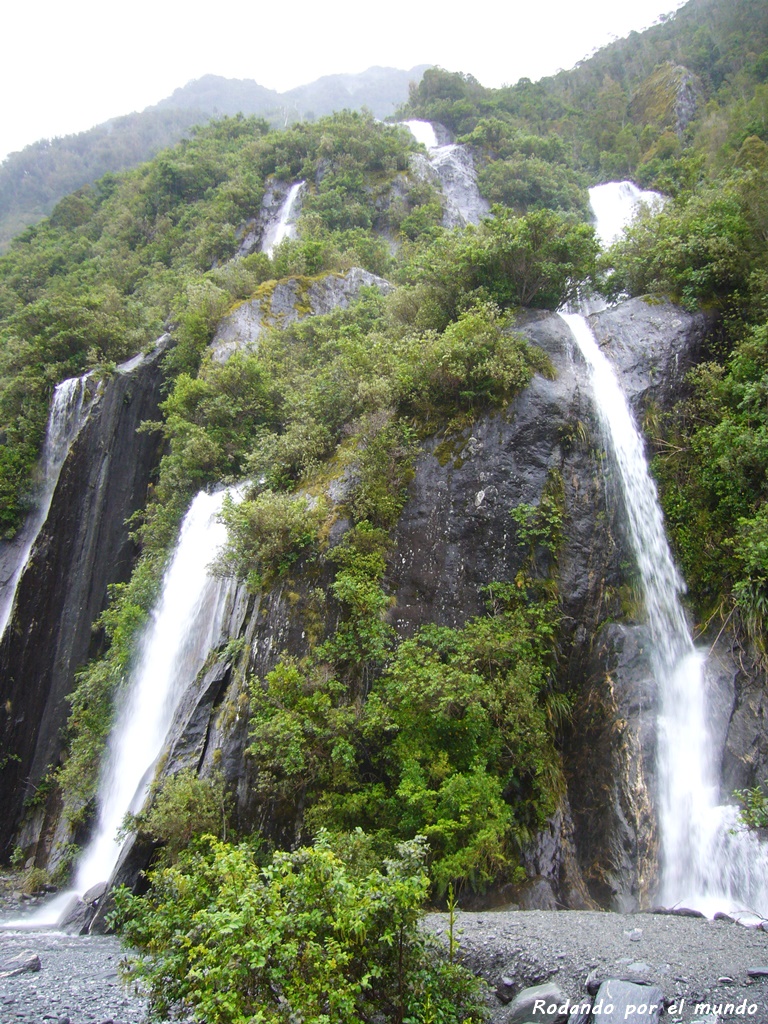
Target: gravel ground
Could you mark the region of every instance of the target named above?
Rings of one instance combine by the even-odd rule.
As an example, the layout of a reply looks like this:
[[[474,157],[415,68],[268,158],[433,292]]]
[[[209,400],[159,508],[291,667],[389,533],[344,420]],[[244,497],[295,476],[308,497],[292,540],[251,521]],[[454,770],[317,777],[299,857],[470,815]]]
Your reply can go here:
[[[647,914],[625,915],[591,912],[502,911],[478,913],[456,913],[456,931],[465,963],[508,999],[522,988],[553,980],[573,1002],[584,999],[586,978],[594,971],[599,977],[622,977],[651,982],[661,988],[667,1002],[676,1004],[664,1018],[666,1024],[687,1024],[704,1019],[709,1024],[731,1020],[768,1024],[768,978],[750,978],[749,969],[768,968],[768,933],[726,922]],[[41,1024],[45,1022],[75,1024],[146,1024],[145,1001],[123,987],[117,971],[123,955],[118,940],[112,936],[78,937],[48,932],[0,931],[0,961],[29,949],[40,957],[41,970],[0,980],[0,1024]],[[0,920],[19,916],[19,899],[12,894],[14,880],[0,875]],[[739,1005],[744,999],[754,1011],[701,1018],[694,1014],[696,1002]],[[444,913],[427,915],[425,927],[444,937],[449,924]],[[488,998],[495,1024],[505,1024],[509,1010],[495,994]]]
[[[719,1019],[768,1024],[768,977],[756,980],[748,976],[749,969],[768,968],[768,933],[726,922],[653,914],[618,915],[609,913],[570,911],[457,913],[456,926],[461,950],[467,965],[496,989],[504,977],[515,983],[501,990],[510,996],[525,987],[553,980],[573,1002],[583,1000],[587,976],[594,971],[601,977],[617,977],[654,982],[662,991],[666,1000],[677,1005],[677,1012],[667,1014],[664,1020],[682,1024],[701,1019],[694,1014],[696,1002],[739,1005],[746,998],[747,1004],[744,1014],[723,1014]],[[437,934],[446,935],[447,916],[435,913],[427,916],[426,925]],[[495,995],[490,998],[494,1021],[502,1023],[507,1019],[502,1003]],[[746,1009],[757,1006],[751,1015]]]
[[[27,951],[38,955],[41,970],[0,979],[0,1024],[100,1024],[109,1020],[115,1024],[146,1024],[146,1002],[125,988],[119,976],[118,965],[125,955],[115,936],[78,937],[49,931],[0,930],[0,962]],[[40,900],[20,901],[17,892],[18,876],[0,874],[0,920],[7,921],[23,917],[39,905]]]

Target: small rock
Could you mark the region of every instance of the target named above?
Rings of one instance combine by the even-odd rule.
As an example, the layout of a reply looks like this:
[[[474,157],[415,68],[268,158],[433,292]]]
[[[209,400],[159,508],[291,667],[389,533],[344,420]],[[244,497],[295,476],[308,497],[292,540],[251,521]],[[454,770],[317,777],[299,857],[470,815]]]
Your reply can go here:
[[[527,1024],[540,1021],[547,1021],[551,1024],[561,1024],[568,1020],[568,1014],[560,1014],[551,1012],[552,1006],[559,1007],[568,1003],[568,999],[559,986],[552,982],[523,989],[515,998],[510,1005],[506,1019],[506,1024]],[[543,1013],[540,1006],[534,1009],[536,1002],[543,1003]]]
[[[757,967],[753,968],[748,968],[747,973],[748,977],[753,978],[763,978],[768,977],[768,967]]]
[[[722,976],[717,979],[718,984],[734,984],[734,978],[727,976]]]
[[[71,1024],[69,1016],[63,1016],[58,1019],[58,1020],[57,1024]]]
[[[505,1005],[512,1001],[514,997],[514,990],[516,985],[515,980],[507,976],[503,976],[496,988],[496,994],[501,1003]]]
[[[707,917],[703,912],[689,908],[683,907],[675,907],[666,909],[654,910],[654,913],[665,913],[672,916],[676,916],[692,918],[699,918],[703,919]]]
[[[732,917],[724,912],[719,911],[715,913],[713,920],[718,921],[723,921],[727,923],[736,924],[736,920]]]
[[[13,957],[0,961],[0,978],[7,978],[16,976],[25,973],[41,971],[41,962],[39,957],[34,951],[26,950]]]
[[[642,937],[643,930],[639,928],[635,928],[629,931],[624,931],[624,935],[631,941],[640,941]]]
[[[593,1013],[598,1014],[599,1006],[600,1022],[624,1022],[624,1024],[651,1024],[658,1021],[664,1006],[664,999],[662,991],[654,986],[643,986],[613,978],[603,983],[598,991],[593,1008]],[[612,1012],[603,1012],[609,1006],[613,1006]]]

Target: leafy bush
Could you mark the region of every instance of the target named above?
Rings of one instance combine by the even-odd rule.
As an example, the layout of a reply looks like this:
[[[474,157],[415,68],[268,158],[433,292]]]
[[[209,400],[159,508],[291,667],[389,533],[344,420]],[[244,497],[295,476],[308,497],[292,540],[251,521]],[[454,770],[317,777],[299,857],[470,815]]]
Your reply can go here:
[[[236,503],[230,498],[225,499],[221,517],[227,526],[228,538],[223,551],[217,560],[217,571],[246,581],[251,589],[258,589],[287,570],[317,539],[318,530],[324,515],[324,507],[319,502],[312,507],[304,497],[293,497],[267,490],[253,498]]]
[[[149,809],[141,813],[129,822],[130,830],[136,830],[162,845],[165,862],[174,863],[196,837],[207,834],[226,839],[227,827],[231,801],[225,787],[225,781],[220,772],[206,778],[199,778],[193,770],[183,770],[174,775],[164,777],[152,799]]]
[[[394,857],[374,867],[370,840],[358,832],[335,840],[322,833],[314,844],[291,853],[276,853],[269,864],[260,868],[248,846],[229,846],[209,836],[175,865],[152,873],[150,894],[144,900],[121,893],[117,901],[123,939],[143,955],[128,962],[127,977],[148,984],[152,1016],[158,1021],[177,1011],[214,1024],[287,1024],[298,1019],[327,1024],[357,1024],[361,1022],[473,1022],[485,1017],[477,981],[434,949],[417,926],[428,883],[423,869],[424,845],[419,839],[400,845]]]

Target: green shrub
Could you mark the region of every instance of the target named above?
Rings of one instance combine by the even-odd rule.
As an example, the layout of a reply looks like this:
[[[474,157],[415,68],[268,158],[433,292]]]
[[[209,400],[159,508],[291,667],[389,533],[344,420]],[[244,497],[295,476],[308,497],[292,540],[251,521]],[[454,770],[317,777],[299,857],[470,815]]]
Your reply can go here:
[[[226,791],[224,779],[220,772],[206,778],[200,778],[190,769],[163,778],[147,810],[131,820],[130,825],[131,830],[137,830],[163,846],[165,861],[173,863],[196,837],[206,834],[226,839],[227,825],[231,801]]]
[[[466,970],[450,962],[431,946],[417,925],[429,883],[423,870],[424,844],[418,839],[400,846],[395,857],[373,867],[370,841],[360,832],[333,840],[321,833],[314,846],[275,855],[267,866],[259,868],[248,846],[233,847],[209,837],[194,850],[184,853],[176,865],[151,873],[152,888],[146,898],[131,897],[124,890],[117,898],[122,937],[142,955],[128,961],[127,977],[148,985],[152,1017],[160,1021],[175,1012],[189,1014],[210,1024],[288,1024],[299,1019],[324,1024],[463,1022],[481,1021],[484,1014],[477,981]]]
[[[225,575],[232,575],[247,582],[252,589],[257,589],[283,573],[317,540],[319,527],[324,517],[324,505],[318,502],[313,507],[305,497],[295,497],[267,490],[253,498],[237,504],[230,498],[225,499],[222,514],[228,533],[227,542],[216,563],[217,571]]]

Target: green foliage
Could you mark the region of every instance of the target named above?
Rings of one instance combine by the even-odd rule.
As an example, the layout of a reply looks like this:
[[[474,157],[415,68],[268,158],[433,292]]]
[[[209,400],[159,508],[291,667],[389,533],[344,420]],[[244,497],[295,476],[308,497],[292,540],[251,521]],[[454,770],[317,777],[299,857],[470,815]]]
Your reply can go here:
[[[257,590],[288,571],[291,565],[317,542],[319,527],[324,517],[324,507],[319,503],[310,504],[304,497],[292,498],[288,495],[267,490],[250,499],[237,502],[228,496],[224,500],[222,519],[227,527],[228,538],[224,549],[217,560],[216,569],[221,574],[234,576],[247,582],[250,589]]]
[[[196,837],[210,835],[226,839],[228,818],[231,810],[231,799],[226,790],[224,779],[220,772],[206,778],[198,778],[194,770],[183,770],[174,775],[164,776],[157,791],[152,797],[150,806],[129,822],[130,830],[137,831],[163,846],[164,863],[175,863],[183,851],[187,849]]]
[[[494,204],[502,204],[521,214],[531,210],[544,209],[575,213],[584,220],[589,220],[588,195],[583,178],[563,166],[535,156],[518,155],[510,159],[492,161],[481,171],[478,181],[481,192]]]
[[[152,873],[152,888],[146,900],[120,893],[117,903],[123,938],[143,955],[128,962],[128,978],[148,984],[153,1019],[160,1020],[175,1012],[189,1013],[212,1024],[268,1024],[299,1019],[342,1024],[381,1020],[396,1023],[480,1021],[484,1015],[478,984],[467,971],[444,960],[418,928],[419,913],[427,891],[423,843],[417,840],[399,846],[396,855],[382,864],[373,863],[370,840],[359,831],[335,842],[322,833],[313,846],[274,855],[270,864],[259,868],[248,846],[233,847],[209,837],[174,866]]]
[[[565,518],[564,508],[565,504],[563,482],[559,474],[551,474],[545,487],[538,505],[520,504],[509,512],[517,525],[517,535],[520,542],[529,546],[531,559],[535,561],[536,552],[539,547],[543,548],[552,556],[557,555],[563,539],[563,529]]]
[[[757,786],[747,790],[736,790],[732,796],[742,805],[739,815],[740,821],[743,826],[751,830],[764,830],[768,828],[768,798],[764,787]]]
[[[608,286],[615,294],[624,291],[634,295],[650,292],[667,293],[690,308],[696,308],[700,303],[715,304],[722,308],[733,307],[742,314],[763,301],[762,289],[768,266],[766,262],[764,233],[768,222],[763,214],[756,222],[750,213],[745,193],[753,187],[756,171],[747,176],[738,171],[715,187],[683,196],[654,215],[641,216],[627,232],[625,240],[616,245],[606,259],[615,269]]]
[[[384,670],[370,675],[370,667],[389,655],[380,616],[387,600],[376,584],[384,568],[380,534],[363,524],[335,556],[341,567],[333,591],[350,611],[338,630],[304,663],[288,658],[252,689],[252,756],[258,766],[259,790],[288,834],[302,834],[301,808],[309,828],[349,829],[360,823],[389,842],[423,833],[429,840],[431,877],[438,891],[445,892],[448,884],[476,889],[513,872],[521,846],[552,811],[563,782],[553,743],[554,720],[563,703],[550,687],[558,614],[551,597],[536,597],[524,582],[489,587],[491,615],[472,620],[462,629],[426,627],[391,654]]]
[[[557,212],[542,209],[520,216],[502,207],[494,207],[493,216],[478,227],[440,237],[426,253],[416,250],[414,264],[407,268],[417,280],[428,286],[426,299],[435,309],[432,320],[423,325],[442,329],[476,296],[490,299],[502,309],[524,306],[556,309],[576,296],[579,288],[594,275],[597,246],[592,227]]]
[[[735,612],[759,652],[765,652],[765,628],[768,605],[768,526],[766,516],[768,493],[768,421],[764,398],[768,384],[768,323],[749,329],[724,364],[702,363],[689,377],[694,393],[678,407],[667,428],[666,442],[655,462],[662,485],[662,496],[672,536],[700,614],[707,619],[720,608]]]

